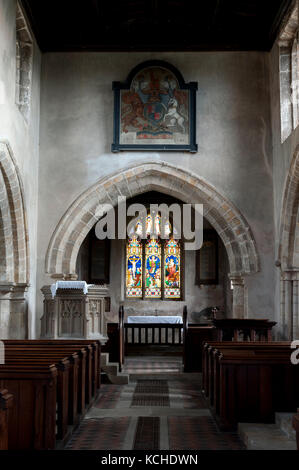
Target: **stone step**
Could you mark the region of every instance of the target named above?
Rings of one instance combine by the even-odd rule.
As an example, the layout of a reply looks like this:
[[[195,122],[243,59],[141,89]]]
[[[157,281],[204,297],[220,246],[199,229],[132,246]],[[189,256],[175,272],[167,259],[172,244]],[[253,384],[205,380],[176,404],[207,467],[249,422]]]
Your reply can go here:
[[[287,435],[275,424],[267,424],[245,423],[239,423],[238,428],[238,432],[247,449],[252,450],[296,450],[296,443],[293,439],[289,439]]]
[[[108,364],[109,362],[109,353],[101,353],[101,366],[104,366]]]
[[[292,425],[292,420],[295,413],[286,413],[278,412],[280,413],[275,413],[276,424],[286,435],[290,440],[296,441],[296,433]]]
[[[129,384],[129,374],[124,373],[119,371],[117,375],[109,374],[107,376],[110,383],[115,384],[124,385]]]
[[[109,362],[108,364],[104,365],[101,366],[102,371],[106,372],[108,374],[118,375],[119,367],[118,363],[111,363]]]

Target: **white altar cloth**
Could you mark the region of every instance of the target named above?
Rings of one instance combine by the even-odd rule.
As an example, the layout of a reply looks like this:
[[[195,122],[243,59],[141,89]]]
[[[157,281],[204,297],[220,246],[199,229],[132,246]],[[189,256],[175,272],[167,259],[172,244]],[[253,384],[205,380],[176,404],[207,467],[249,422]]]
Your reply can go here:
[[[51,285],[51,290],[52,298],[54,298],[56,294],[57,289],[61,288],[62,289],[82,289],[84,294],[88,294],[88,287],[92,285],[93,284],[88,284],[84,281],[57,281],[57,282]]]
[[[161,323],[176,324],[180,324],[184,323],[181,316],[128,316],[127,321],[127,323]]]

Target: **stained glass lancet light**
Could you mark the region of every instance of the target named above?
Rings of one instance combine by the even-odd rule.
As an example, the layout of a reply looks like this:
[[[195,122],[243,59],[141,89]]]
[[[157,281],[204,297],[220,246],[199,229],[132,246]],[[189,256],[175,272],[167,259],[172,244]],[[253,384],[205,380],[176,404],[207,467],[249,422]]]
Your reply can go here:
[[[146,242],[145,248],[145,273],[146,277],[145,282],[145,298],[161,298],[161,244],[159,240],[151,239]]]
[[[181,263],[180,254],[180,246],[178,241],[171,238],[165,242],[164,257],[164,294],[165,298],[181,298],[181,290],[180,267]]]
[[[135,236],[127,240],[127,246],[126,269],[126,293],[128,297],[137,298],[142,298],[142,245],[139,239]]]
[[[126,295],[128,298],[161,299],[181,299],[181,261],[180,242],[173,238],[172,227],[168,219],[161,225],[161,214],[147,214],[145,222],[146,240],[141,240],[142,236],[142,223],[139,219],[134,229],[133,227],[127,242],[126,269]],[[161,232],[170,237],[168,240],[161,240]]]

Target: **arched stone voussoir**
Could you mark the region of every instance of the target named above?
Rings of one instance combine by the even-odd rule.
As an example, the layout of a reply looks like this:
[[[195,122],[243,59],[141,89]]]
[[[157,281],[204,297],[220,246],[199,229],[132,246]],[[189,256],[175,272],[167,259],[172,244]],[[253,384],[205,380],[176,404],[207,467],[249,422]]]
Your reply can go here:
[[[123,196],[131,197],[153,190],[176,197],[187,203],[204,204],[204,215],[214,227],[223,241],[227,251],[231,272],[237,272],[241,275],[259,272],[259,259],[254,238],[245,219],[238,209],[228,199],[202,178],[191,172],[164,162],[153,162],[145,163],[123,170],[119,173],[101,179],[77,198],[69,208],[59,222],[51,238],[46,255],[45,270],[54,277],[63,273],[67,276],[75,274],[77,254],[83,240],[97,220],[97,208],[102,204],[109,204],[116,205],[119,197]]]
[[[3,280],[17,284],[29,284],[29,257],[28,234],[23,186],[17,165],[14,159],[12,151],[7,141],[0,141],[0,184],[2,187],[0,202],[1,229],[3,241],[5,248],[5,257],[1,259],[1,263],[7,268],[7,278]]]
[[[278,264],[280,264],[283,271],[295,267],[294,260],[297,251],[299,251],[295,244],[295,238],[299,238],[297,221],[299,205],[299,146],[298,144],[293,156],[288,174],[286,178],[283,194],[283,200],[280,221],[280,233],[278,253]]]

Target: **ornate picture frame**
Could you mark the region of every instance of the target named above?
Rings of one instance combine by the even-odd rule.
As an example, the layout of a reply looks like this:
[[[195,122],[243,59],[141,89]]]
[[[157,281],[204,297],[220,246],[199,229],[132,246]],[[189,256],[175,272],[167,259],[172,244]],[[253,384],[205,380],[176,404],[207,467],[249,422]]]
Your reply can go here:
[[[203,233],[203,243],[202,248],[196,251],[196,275],[195,284],[199,286],[202,285],[217,285],[219,282],[219,270],[218,247],[218,241],[217,232],[212,229],[205,229]]]
[[[196,135],[196,96],[197,86],[196,82],[185,83],[182,75],[175,67],[164,61],[153,60],[141,63],[131,71],[125,82],[113,82],[114,100],[114,136],[111,150],[114,152],[134,150],[179,151],[197,152]]]
[[[102,285],[103,284],[109,284],[110,280],[110,271],[109,267],[110,263],[110,250],[111,244],[109,239],[99,240],[95,235],[94,230],[89,242],[89,283]]]

